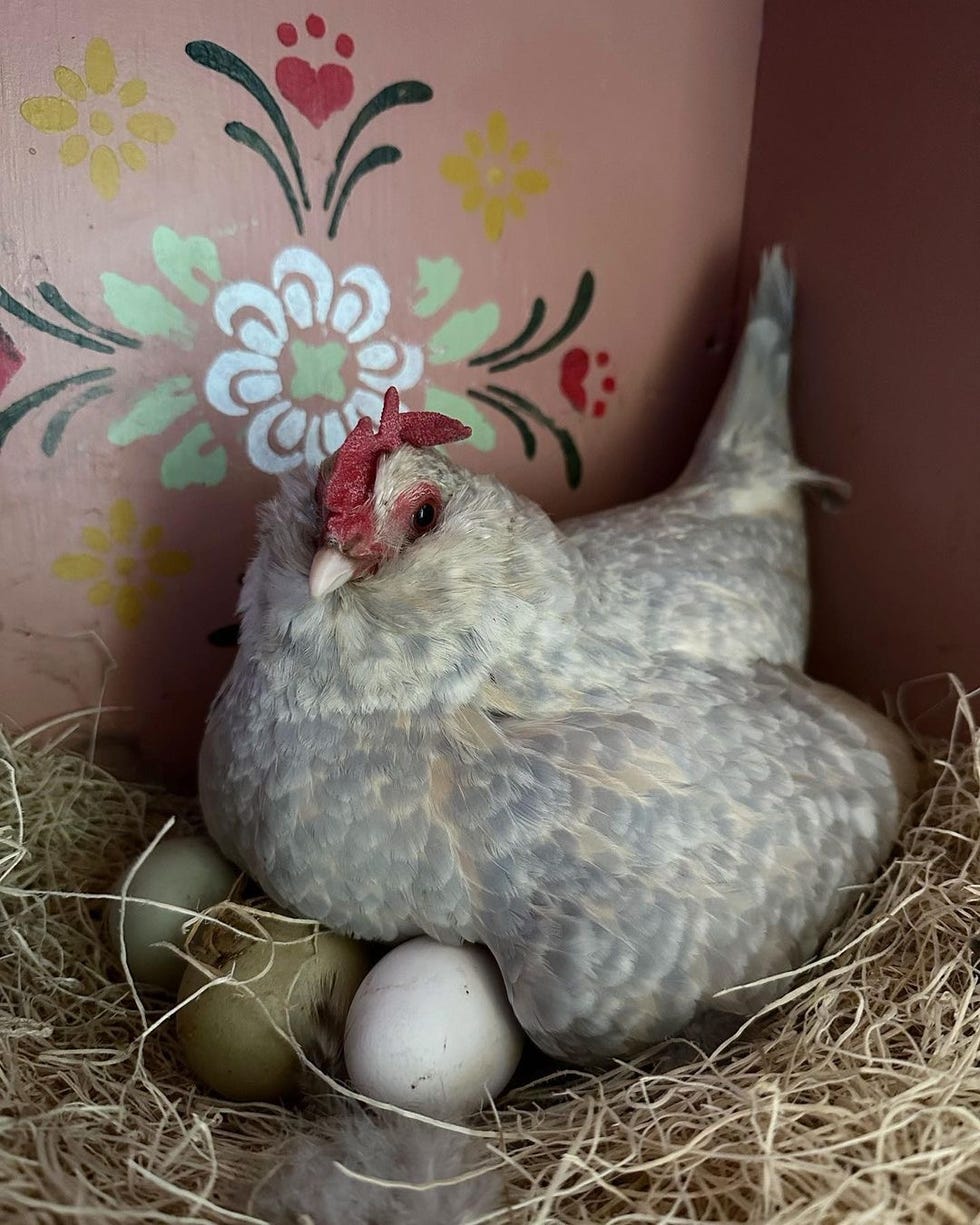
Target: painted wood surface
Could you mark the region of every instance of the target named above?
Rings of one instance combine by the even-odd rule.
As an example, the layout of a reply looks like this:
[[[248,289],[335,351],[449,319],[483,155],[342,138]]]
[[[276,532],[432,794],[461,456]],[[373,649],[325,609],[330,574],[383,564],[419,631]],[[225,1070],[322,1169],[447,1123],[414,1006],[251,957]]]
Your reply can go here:
[[[760,31],[761,0],[624,0],[612,7],[576,0],[479,5],[440,0],[401,6],[173,0],[166,5],[40,1],[16,7],[0,34],[0,507],[3,526],[0,710],[23,725],[96,702],[109,658],[105,727],[160,777],[189,779],[206,705],[230,661],[226,635],[253,535],[254,509],[282,470],[332,452],[361,414],[376,417],[388,382],[398,383],[408,408],[436,408],[474,427],[456,458],[478,471],[493,470],[560,516],[619,502],[661,486],[677,473],[725,369]]]
[[[798,441],[807,461],[852,483],[854,496],[843,514],[812,516],[814,593],[813,672],[877,704],[915,678],[955,671],[969,690],[980,686],[980,495],[976,473],[980,449],[980,7],[972,0],[930,2],[767,0],[746,210],[743,292],[751,281],[758,252],[776,234],[785,235],[801,280],[794,411]],[[902,697],[910,716],[923,715],[949,688],[941,675],[933,684],[912,684]],[[945,733],[951,711],[945,702],[924,725]]]

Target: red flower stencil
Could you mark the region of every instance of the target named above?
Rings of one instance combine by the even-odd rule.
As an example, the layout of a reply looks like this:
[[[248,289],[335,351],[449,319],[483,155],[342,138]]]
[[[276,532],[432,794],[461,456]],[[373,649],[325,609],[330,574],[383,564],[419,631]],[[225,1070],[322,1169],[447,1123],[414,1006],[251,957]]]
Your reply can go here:
[[[585,349],[577,347],[566,352],[561,361],[559,380],[562,393],[573,408],[577,411],[599,417],[604,415],[608,406],[608,398],[616,389],[616,378],[608,373],[601,373],[609,367],[609,355],[604,351],[598,352],[593,359]],[[593,361],[596,369],[590,378]]]
[[[282,96],[300,111],[315,128],[320,128],[332,114],[345,108],[353,97],[354,79],[348,67],[341,63],[325,63],[316,68],[308,61],[297,56],[286,56],[279,60],[275,69],[275,79]],[[317,40],[324,38],[327,32],[326,21],[317,14],[309,14],[304,27],[310,37]],[[283,22],[277,28],[278,39],[283,46],[292,47],[297,44],[299,35],[295,26],[290,22]],[[335,40],[334,49],[340,58],[349,59],[354,53],[354,41],[347,33],[340,33]]]

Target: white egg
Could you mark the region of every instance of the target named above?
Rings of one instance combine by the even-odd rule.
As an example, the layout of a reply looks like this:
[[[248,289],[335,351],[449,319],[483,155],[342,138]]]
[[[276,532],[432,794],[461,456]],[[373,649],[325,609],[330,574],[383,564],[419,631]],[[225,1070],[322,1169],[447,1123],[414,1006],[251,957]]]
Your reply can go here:
[[[227,898],[239,873],[205,836],[166,838],[148,855],[129,883],[125,906],[123,938],[128,966],[135,981],[176,991],[186,964],[170,949],[154,946],[164,941],[180,947],[183,942],[182,927],[189,916],[152,903],[159,903],[199,912]],[[109,905],[107,920],[110,939],[116,952],[120,957],[120,900]],[[126,874],[117,883],[115,892],[121,893]]]
[[[397,947],[380,960],[363,980],[348,1013],[344,1050],[348,1074],[355,1089],[369,1097],[437,1118],[448,1119],[464,1117],[501,1092],[515,1071],[521,1055],[524,1035],[511,1009],[497,965],[488,950],[474,945],[446,946],[420,936]]]

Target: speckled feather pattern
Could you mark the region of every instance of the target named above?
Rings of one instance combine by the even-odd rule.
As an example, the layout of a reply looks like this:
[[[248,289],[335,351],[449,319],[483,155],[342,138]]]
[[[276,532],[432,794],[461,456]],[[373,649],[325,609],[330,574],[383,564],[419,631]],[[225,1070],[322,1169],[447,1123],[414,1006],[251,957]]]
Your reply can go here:
[[[439,1129],[396,1115],[380,1120],[353,1112],[342,1113],[326,1136],[295,1139],[253,1192],[247,1209],[272,1225],[437,1225],[466,1225],[500,1209],[503,1196],[499,1172],[480,1173],[493,1167],[494,1159],[479,1139]],[[366,1181],[380,1175],[395,1186]],[[420,1191],[404,1184],[434,1184]],[[346,1170],[363,1176],[356,1180]]]
[[[360,937],[392,941],[415,934],[487,943],[499,962],[519,1021],[544,1050],[583,1063],[630,1052],[679,1029],[730,987],[796,966],[813,951],[845,901],[843,889],[868,878],[887,851],[915,773],[910,751],[893,725],[854,700],[805,678],[800,671],[807,636],[808,589],[800,487],[820,479],[792,456],[786,403],[793,283],[776,253],[765,262],[756,304],[732,372],[685,475],[672,489],[645,502],[560,525],[490,477],[469,475],[433,451],[404,447],[380,459],[373,508],[379,522],[402,490],[424,479],[440,488],[446,510],[436,531],[402,549],[377,572],[314,602],[306,580],[320,528],[313,497],[315,473],[293,474],[261,515],[259,547],[243,585],[241,650],[212,710],[201,756],[201,795],[208,826],[220,846],[286,907]],[[725,1008],[754,1007],[765,991],[724,996]]]

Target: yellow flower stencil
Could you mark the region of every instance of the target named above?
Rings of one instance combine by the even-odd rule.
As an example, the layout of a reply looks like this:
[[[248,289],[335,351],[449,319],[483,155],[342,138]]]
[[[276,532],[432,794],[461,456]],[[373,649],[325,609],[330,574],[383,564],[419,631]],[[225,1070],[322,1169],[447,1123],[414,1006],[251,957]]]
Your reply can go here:
[[[62,96],[39,96],[26,99],[20,107],[21,116],[37,130],[47,133],[69,133],[60,146],[59,157],[66,167],[77,166],[88,157],[90,180],[103,199],[113,200],[119,192],[121,176],[120,159],[130,170],[141,171],[149,164],[146,153],[137,141],[153,144],[166,144],[175,134],[174,122],[164,115],[148,111],[135,111],[127,117],[125,113],[143,102],[147,94],[146,82],[138,78],[128,79],[117,88],[117,69],[114,53],[106,39],[92,38],[86,47],[83,76],[65,66],[56,67],[53,76]],[[116,148],[109,142],[121,124],[133,139],[122,139]],[[80,130],[87,123],[90,135]]]
[[[463,188],[462,205],[468,211],[482,210],[484,231],[488,239],[495,242],[501,237],[508,212],[515,218],[524,217],[526,210],[524,196],[543,193],[549,186],[548,176],[542,171],[524,166],[531,148],[523,139],[509,145],[508,122],[501,112],[495,111],[488,118],[486,136],[476,131],[466,132],[464,139],[468,154],[448,154],[441,160],[440,173],[448,182]]]
[[[163,593],[159,578],[168,578],[186,573],[192,568],[191,558],[185,551],[160,549],[164,529],[158,524],[139,532],[136,514],[130,499],[118,499],[109,509],[104,527],[83,526],[80,539],[90,552],[63,554],[52,563],[53,576],[69,581],[82,582],[94,580],[87,593],[89,602],[97,606],[112,604],[117,618],[124,627],[132,628],[142,621],[145,599],[157,599]]]

